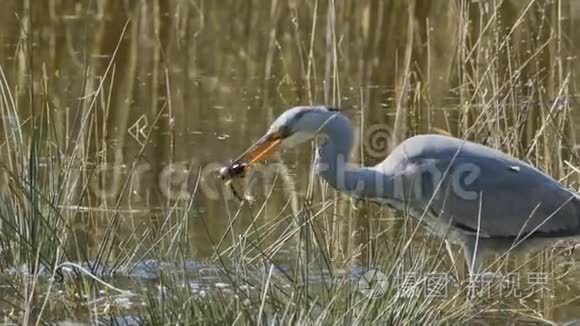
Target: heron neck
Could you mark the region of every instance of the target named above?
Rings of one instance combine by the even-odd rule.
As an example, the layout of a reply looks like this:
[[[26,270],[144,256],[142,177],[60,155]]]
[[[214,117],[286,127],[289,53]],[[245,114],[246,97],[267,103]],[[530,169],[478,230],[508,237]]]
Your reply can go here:
[[[352,137],[351,133],[346,134],[343,132],[334,134],[332,130],[326,132],[326,139],[318,146],[316,161],[316,173],[334,188],[351,196],[362,199],[385,198],[390,195],[386,193],[391,187],[387,184],[391,179],[385,174],[379,172],[373,168],[365,167],[358,167],[348,163]]]

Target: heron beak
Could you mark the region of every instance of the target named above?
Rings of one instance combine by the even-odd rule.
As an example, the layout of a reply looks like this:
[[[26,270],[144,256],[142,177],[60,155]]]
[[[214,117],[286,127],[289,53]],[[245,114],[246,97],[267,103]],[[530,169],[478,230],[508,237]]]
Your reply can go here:
[[[257,163],[263,162],[267,160],[277,151],[280,146],[281,142],[283,138],[282,133],[278,132],[273,132],[266,135],[248,149],[242,156],[240,161],[246,162],[250,165]]]
[[[242,154],[241,156],[234,160],[227,166],[222,167],[219,171],[219,175],[222,180],[226,181],[226,184],[230,184],[234,178],[243,178],[245,175],[247,170],[252,167],[255,163],[264,162],[273,155],[279,147],[284,137],[281,132],[273,132],[267,134]]]

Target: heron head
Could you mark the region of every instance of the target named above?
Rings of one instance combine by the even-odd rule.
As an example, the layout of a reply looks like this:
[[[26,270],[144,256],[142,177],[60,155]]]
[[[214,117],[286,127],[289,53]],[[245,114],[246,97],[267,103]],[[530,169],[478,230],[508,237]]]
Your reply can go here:
[[[239,160],[251,164],[262,162],[268,159],[278,150],[282,147],[291,147],[311,140],[319,135],[324,135],[325,126],[336,117],[340,114],[336,108],[321,106],[302,106],[292,108],[286,111],[275,120],[271,125],[265,135],[261,138],[245,152]]]

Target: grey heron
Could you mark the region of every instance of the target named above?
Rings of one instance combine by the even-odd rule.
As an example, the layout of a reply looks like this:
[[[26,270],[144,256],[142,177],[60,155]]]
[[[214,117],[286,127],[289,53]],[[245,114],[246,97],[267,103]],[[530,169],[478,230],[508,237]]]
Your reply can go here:
[[[407,139],[394,148],[385,160],[375,166],[361,167],[347,163],[353,140],[353,132],[349,119],[337,109],[321,106],[302,106],[289,109],[276,119],[263,137],[239,157],[234,168],[223,171],[225,177],[230,178],[242,173],[254,164],[265,160],[280,147],[296,145],[317,138],[315,170],[330,186],[355,198],[376,202],[400,210],[404,210],[435,234],[451,242],[461,244],[470,273],[478,273],[482,256],[493,253],[544,248],[563,240],[574,239],[580,234],[580,196],[564,187],[553,178],[527,163],[492,148],[457,138],[432,134],[419,135]]]

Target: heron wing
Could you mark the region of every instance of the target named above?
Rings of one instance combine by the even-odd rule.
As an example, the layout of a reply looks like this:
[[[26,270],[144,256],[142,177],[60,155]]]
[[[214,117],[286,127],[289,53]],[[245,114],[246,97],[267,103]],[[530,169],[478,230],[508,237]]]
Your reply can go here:
[[[510,237],[533,233],[537,235],[552,236],[572,235],[580,232],[580,205],[578,195],[564,188],[555,180],[530,165],[491,148],[449,137],[431,135],[411,138],[396,149],[393,153],[395,157],[388,162],[392,155],[385,162],[384,168],[391,169],[391,174],[398,175],[404,179],[409,204],[424,209],[429,209],[437,215],[441,222],[452,225],[467,232],[479,231],[481,235],[494,237],[503,236]]]
[[[473,181],[464,182],[461,176],[454,175],[457,166],[464,164],[472,164],[474,158],[462,157],[453,162],[438,162],[442,166],[451,165],[450,174],[450,182],[442,182],[440,188],[433,198],[432,206],[440,215],[452,220],[452,224],[466,229],[477,230],[479,225],[482,233],[492,236],[515,236],[535,232],[558,235],[579,231],[578,199],[575,195],[563,188],[554,180],[525,165],[507,165],[503,162],[495,160],[478,160],[479,171]],[[465,178],[469,177],[466,173]]]

